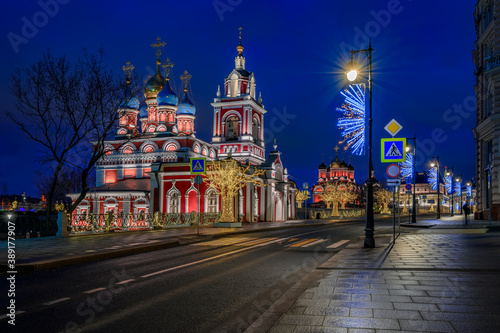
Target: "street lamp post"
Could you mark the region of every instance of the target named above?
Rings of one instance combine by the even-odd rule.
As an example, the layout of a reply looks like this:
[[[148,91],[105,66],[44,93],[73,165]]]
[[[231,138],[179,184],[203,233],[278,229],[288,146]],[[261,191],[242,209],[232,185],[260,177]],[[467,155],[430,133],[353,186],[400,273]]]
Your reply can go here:
[[[440,201],[440,172],[439,159],[439,155],[436,157],[434,157],[432,158],[436,160],[436,163],[432,162],[431,164],[431,168],[432,167],[436,166],[437,170],[436,172],[437,182],[437,217],[435,218],[440,219],[441,202]]]
[[[447,173],[446,175],[450,177],[451,181],[451,217],[455,216],[454,215],[454,190],[453,167],[449,168],[448,170],[452,169],[451,170],[453,171],[447,171]]]
[[[371,38],[370,40],[368,49],[354,50],[350,51],[351,60],[348,66],[347,78],[350,82],[356,80],[357,74],[356,64],[353,60],[354,54],[361,53],[365,54],[368,58],[369,74],[368,78],[369,88],[369,107],[368,130],[368,152],[369,156],[368,179],[366,182],[367,186],[367,196],[366,219],[364,246],[366,248],[375,248],[374,231],[373,196],[373,185],[372,172],[373,168],[372,157],[372,92],[373,88],[372,71],[372,53],[373,49],[371,45]]]
[[[307,220],[307,203],[308,199],[306,196],[305,203],[305,220]],[[304,182],[303,185],[303,189],[306,191],[308,191],[309,186],[307,182]]]

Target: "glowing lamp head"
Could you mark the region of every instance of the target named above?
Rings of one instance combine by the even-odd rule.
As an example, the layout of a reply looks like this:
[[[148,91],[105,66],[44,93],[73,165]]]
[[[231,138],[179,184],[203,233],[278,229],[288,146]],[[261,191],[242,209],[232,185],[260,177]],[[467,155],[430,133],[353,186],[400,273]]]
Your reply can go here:
[[[432,166],[430,167],[432,167],[436,166],[435,165],[434,161],[433,163],[432,161],[430,165]]]
[[[357,77],[358,73],[357,68],[357,63],[355,62],[351,59],[351,60],[347,65],[347,73],[346,71],[347,79],[350,81],[355,81]]]
[[[459,178],[456,178],[455,181],[458,182],[459,182]]]
[[[406,152],[409,152],[410,150],[410,146],[406,146],[405,148]]]

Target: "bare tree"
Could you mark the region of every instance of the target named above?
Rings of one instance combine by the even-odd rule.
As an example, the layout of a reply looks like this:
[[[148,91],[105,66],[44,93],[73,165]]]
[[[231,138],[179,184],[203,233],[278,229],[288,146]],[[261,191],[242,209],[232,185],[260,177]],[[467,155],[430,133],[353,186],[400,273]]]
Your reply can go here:
[[[39,159],[42,163],[51,167],[51,183],[47,193],[47,217],[50,215],[54,197],[62,170],[66,167],[79,171],[81,192],[79,197],[69,209],[71,213],[85,196],[89,188],[88,177],[95,164],[105,153],[105,141],[111,139],[119,116],[117,110],[121,101],[129,96],[124,96],[125,83],[105,65],[103,59],[104,53],[102,49],[95,55],[88,54],[84,49],[82,56],[72,63],[65,56],[55,57],[48,50],[39,61],[28,68],[16,70],[11,79],[10,93],[15,97],[17,111],[8,113],[9,118],[26,134],[29,139],[37,143],[39,148]]]

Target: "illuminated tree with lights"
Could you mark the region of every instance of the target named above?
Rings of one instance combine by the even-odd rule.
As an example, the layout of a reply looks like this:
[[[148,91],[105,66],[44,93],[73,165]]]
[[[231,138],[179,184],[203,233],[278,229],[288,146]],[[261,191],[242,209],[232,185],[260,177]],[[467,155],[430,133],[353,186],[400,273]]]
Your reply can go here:
[[[404,162],[400,162],[399,164],[401,171],[401,177],[405,179],[406,184],[412,183],[413,179],[413,173],[414,175],[413,168],[413,155],[407,151],[406,156],[406,161]]]
[[[337,125],[342,131],[343,140],[338,143],[342,144],[346,144],[344,148],[346,150],[351,147],[352,153],[358,155],[363,155],[365,150],[365,84],[355,84],[348,87],[350,88],[340,93],[345,97],[344,103],[337,111],[342,112],[343,116],[338,119]]]
[[[305,190],[301,191],[298,191],[295,193],[296,201],[298,204],[298,208],[302,208],[302,203],[306,200],[310,198],[310,194],[309,191]]]
[[[340,201],[341,209],[345,209],[345,205],[349,202],[350,202],[357,198],[358,195],[350,189],[345,188],[340,190]]]
[[[374,197],[377,201],[382,207],[381,212],[381,214],[390,214],[389,205],[391,201],[392,197],[392,192],[385,189],[380,189],[374,193]]]
[[[210,162],[207,166],[206,180],[209,182],[209,187],[214,189],[222,198],[222,210],[220,220],[222,222],[235,222],[233,206],[234,199],[242,188],[246,185],[252,183],[256,186],[263,186],[264,184],[260,181],[259,177],[265,173],[265,170],[256,169],[249,164],[243,165],[231,158],[223,160]]]
[[[328,208],[332,207],[332,212],[331,216],[338,216],[339,214],[338,206],[341,196],[340,190],[336,187],[330,186],[332,187],[328,187],[325,191],[320,194],[320,199],[325,202]]]

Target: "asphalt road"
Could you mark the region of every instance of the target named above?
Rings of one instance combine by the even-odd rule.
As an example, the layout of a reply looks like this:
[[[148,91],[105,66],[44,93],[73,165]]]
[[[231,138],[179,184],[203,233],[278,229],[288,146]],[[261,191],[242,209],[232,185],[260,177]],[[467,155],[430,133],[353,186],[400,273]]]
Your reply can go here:
[[[299,279],[345,246],[346,242],[364,234],[364,222],[330,224],[247,234],[120,258],[44,271],[18,274],[16,284],[16,301],[18,313],[14,331],[5,318],[0,321],[1,327],[8,327],[7,331],[30,332],[242,332]],[[2,297],[0,303],[2,310],[7,307],[6,299]],[[2,277],[1,290],[7,290],[6,281]],[[379,222],[377,227],[388,226],[389,222]]]

